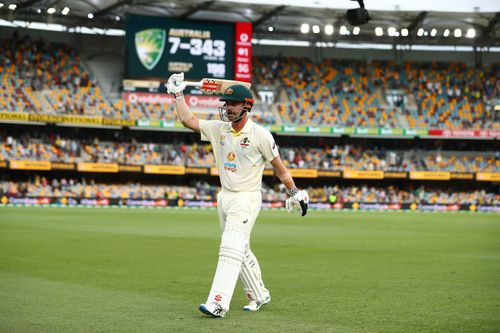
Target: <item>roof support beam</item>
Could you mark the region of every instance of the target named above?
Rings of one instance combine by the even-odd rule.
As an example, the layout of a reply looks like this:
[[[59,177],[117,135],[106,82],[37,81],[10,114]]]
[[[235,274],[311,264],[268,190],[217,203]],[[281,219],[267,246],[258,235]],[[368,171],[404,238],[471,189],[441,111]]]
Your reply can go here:
[[[206,1],[198,5],[194,6],[184,13],[179,16],[179,18],[184,18],[182,19],[188,18],[192,15],[198,11],[206,9],[213,5],[216,2],[213,0],[209,0],[211,1]]]
[[[482,39],[484,39],[485,40],[490,37],[490,35],[494,30],[496,26],[500,23],[500,12],[497,12],[493,18],[489,21],[488,26],[486,26],[482,32],[481,40]]]
[[[42,0],[29,0],[17,5],[16,9],[19,10],[31,7],[32,6],[41,1]]]
[[[118,8],[131,2],[131,0],[120,0],[122,1],[117,1],[117,2],[94,13],[94,17],[99,17],[105,15]]]
[[[411,36],[414,30],[419,27],[427,15],[429,13],[426,11],[422,11],[415,17],[407,28],[410,36]]]
[[[286,7],[285,5],[281,5],[266,13],[256,20],[253,24],[254,29],[256,28],[270,18],[278,14],[283,11]]]

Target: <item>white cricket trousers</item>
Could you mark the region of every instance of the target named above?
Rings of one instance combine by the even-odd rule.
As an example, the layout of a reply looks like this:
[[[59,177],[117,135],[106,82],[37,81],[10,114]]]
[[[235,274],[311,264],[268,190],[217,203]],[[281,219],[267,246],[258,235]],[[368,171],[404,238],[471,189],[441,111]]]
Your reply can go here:
[[[217,195],[217,200],[218,204],[217,208],[221,230],[222,234],[226,228],[233,228],[245,234],[248,242],[249,243],[251,232],[261,208],[262,199],[262,195],[260,191],[232,192],[224,189]]]
[[[226,312],[228,310],[238,277],[241,277],[246,292],[252,294],[261,295],[263,290],[267,291],[262,282],[258,283],[252,283],[252,286],[248,286],[240,275],[242,268],[249,259],[256,263],[259,274],[253,274],[261,280],[260,271],[257,261],[250,249],[250,236],[257,217],[260,211],[262,200],[262,196],[260,191],[252,191],[234,192],[223,189],[218,195],[217,199],[218,205],[217,209],[220,223],[221,233],[222,234],[219,255],[219,261],[210,293],[206,303],[217,302]],[[258,289],[256,292],[252,289]]]

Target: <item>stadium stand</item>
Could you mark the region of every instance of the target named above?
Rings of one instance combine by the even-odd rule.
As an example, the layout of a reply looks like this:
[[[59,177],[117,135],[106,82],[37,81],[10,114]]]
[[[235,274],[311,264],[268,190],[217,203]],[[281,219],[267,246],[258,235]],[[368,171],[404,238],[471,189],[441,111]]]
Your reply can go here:
[[[98,81],[90,75],[77,52],[67,45],[47,42],[43,39],[33,42],[29,37],[21,38],[16,34],[13,38],[1,40],[1,45],[4,52],[0,52],[0,79],[3,84],[0,88],[0,111],[68,115],[82,115],[86,116],[128,119],[140,119],[173,121],[177,119],[171,104],[149,104],[142,102],[132,103],[123,99],[111,100],[101,89]],[[259,122],[271,124],[276,122],[276,117],[273,113],[254,112],[254,116]],[[215,109],[210,112],[202,112],[194,110],[197,116],[202,119],[218,119],[218,114]]]
[[[363,61],[324,59],[318,63],[306,58],[254,57],[254,93],[258,97],[258,86],[276,87],[275,105],[258,106],[251,115],[257,123],[268,124],[387,128],[500,129],[500,122],[492,106],[499,95],[498,66],[472,68],[460,63],[417,62]],[[92,76],[80,54],[69,46],[40,40],[35,41],[15,35],[11,38],[1,40],[0,65],[0,112],[30,113],[173,122],[177,120],[172,105],[136,102],[108,97],[97,78]],[[147,135],[120,129],[112,136],[102,134],[103,129],[97,128],[85,134],[46,127],[42,130],[21,128],[17,130],[0,131],[0,159],[6,169],[8,161],[21,160],[72,163],[114,163],[139,166],[149,164],[209,168],[215,165],[211,146],[187,136],[177,137],[171,132]],[[366,171],[406,172],[415,171],[442,171],[458,173],[500,173],[500,153],[490,142],[469,144],[469,148],[462,150],[459,143],[444,149],[438,141],[430,140],[431,144],[409,140],[399,144],[381,140],[370,144],[360,138],[298,139],[280,137],[280,154],[286,166],[292,169],[312,169],[341,172],[347,169]],[[209,176],[199,179],[195,176],[180,182],[171,178],[154,185],[141,174],[132,176],[130,182],[123,179],[84,178],[80,172],[70,170],[65,177],[49,174],[30,175],[29,180],[14,171],[0,181],[0,197],[67,197],[88,198],[213,200],[220,189]],[[325,203],[344,202],[387,203],[472,204],[499,205],[499,193],[491,187],[464,185],[458,188],[441,184],[437,187],[405,180],[381,183],[349,183],[339,178],[327,179],[308,184],[312,202]],[[286,200],[285,190],[264,184],[263,198],[271,202]],[[200,119],[219,119],[217,110],[193,108]]]
[[[36,175],[33,180],[22,182],[0,181],[0,197],[5,195],[11,197],[60,197],[139,199],[162,199],[205,200],[215,200],[220,187],[200,181],[195,182],[192,186],[162,185],[147,185],[136,183],[120,184],[98,183],[91,179],[78,179],[54,178],[49,180],[45,177]],[[312,187],[307,188],[312,202],[330,202],[330,195],[335,195],[335,202],[394,203],[400,204],[407,203],[418,203],[423,202],[433,204],[481,204],[496,205],[500,204],[500,195],[482,190],[468,191],[453,191],[449,189],[432,189],[422,186],[415,189],[407,188],[399,188],[394,186],[384,187],[377,187],[364,184],[359,186],[334,186]],[[263,193],[264,201],[281,201],[285,196],[285,191],[265,186]]]
[[[497,65],[486,68],[471,68],[462,63],[406,62],[401,66],[389,61],[364,62],[360,61],[325,59],[319,64],[305,58],[263,58],[254,58],[254,75],[256,85],[268,85],[282,87],[286,97],[278,100],[275,112],[255,112],[255,118],[262,123],[273,124],[279,122],[286,124],[354,127],[480,129],[486,128],[499,129],[500,125],[492,111],[492,103],[500,94]],[[17,112],[81,115],[128,119],[142,119],[175,121],[176,117],[171,105],[161,104],[132,103],[120,99],[112,101],[101,89],[97,80],[91,77],[77,52],[67,45],[46,42],[41,39],[36,41],[16,35],[11,38],[1,40],[1,46],[4,51],[0,53],[0,79],[3,84],[0,88],[0,107],[2,111]],[[218,117],[216,112],[196,112],[201,119],[213,119]],[[397,95],[391,95],[390,91],[398,91]]]
[[[282,86],[289,102],[280,103],[277,108],[284,123],[299,125],[378,127],[402,128],[407,124],[412,128],[496,128],[500,126],[491,112],[492,106],[491,102],[499,96],[499,83],[496,65],[489,68],[468,68],[462,63],[405,62],[402,67],[390,61],[375,61],[371,63],[357,61],[324,59],[320,64],[314,64],[310,59],[300,58],[256,58],[255,80],[258,84]],[[388,98],[387,91],[401,91],[400,100],[390,106],[384,101]],[[409,100],[414,100],[414,107],[408,104]]]
[[[97,137],[85,140],[59,136],[54,133],[50,136],[44,135],[34,137],[27,134],[21,137],[15,137],[8,135],[0,135],[0,160],[44,160],[56,162],[80,162],[113,163],[141,165],[150,164],[182,165],[186,166],[209,167],[215,165],[211,144],[188,144],[164,144],[149,142],[140,142],[102,141]],[[497,152],[468,152],[432,150],[428,151],[410,150],[388,150],[383,147],[379,149],[372,149],[358,145],[346,144],[342,145],[325,146],[321,148],[287,147],[280,147],[280,154],[286,166],[293,169],[298,168],[333,170],[353,169],[361,170],[408,171],[417,171],[422,170],[433,171],[474,172],[500,172],[500,160]]]
[[[80,55],[70,47],[63,44],[49,43],[41,39],[33,41],[28,37],[20,38],[15,33],[12,39],[3,39],[1,43],[3,52],[0,53],[0,78],[3,83],[0,92],[6,99],[6,103],[1,103],[5,111],[20,112],[29,112],[99,116],[105,113],[110,113],[110,106],[101,90],[91,78],[81,62]]]

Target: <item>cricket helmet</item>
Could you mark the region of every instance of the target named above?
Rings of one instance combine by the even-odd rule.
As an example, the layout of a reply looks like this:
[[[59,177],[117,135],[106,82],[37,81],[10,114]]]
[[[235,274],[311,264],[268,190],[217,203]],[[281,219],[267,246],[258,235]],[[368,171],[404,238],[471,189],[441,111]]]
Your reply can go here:
[[[239,84],[235,84],[227,88],[224,93],[220,99],[220,101],[228,101],[243,102],[254,103],[254,100],[252,94],[250,90],[244,86]]]
[[[243,85],[237,84],[231,86],[226,89],[224,93],[220,99],[220,101],[226,102],[230,101],[235,102],[243,102],[241,109],[240,114],[238,118],[231,121],[236,122],[241,120],[247,113],[251,111],[254,101],[251,91]],[[227,106],[225,103],[223,107],[219,107],[219,113],[221,120],[228,122],[230,121],[227,112]]]

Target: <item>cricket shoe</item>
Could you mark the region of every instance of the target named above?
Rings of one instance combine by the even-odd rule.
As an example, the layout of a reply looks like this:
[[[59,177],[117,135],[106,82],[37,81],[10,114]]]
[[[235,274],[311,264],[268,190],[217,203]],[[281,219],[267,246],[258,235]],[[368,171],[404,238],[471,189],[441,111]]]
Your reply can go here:
[[[214,303],[206,304],[200,304],[199,309],[201,312],[212,317],[217,318],[222,318],[226,316],[226,313],[218,303],[212,302]]]
[[[270,295],[269,295],[262,301],[250,300],[249,304],[243,307],[244,310],[247,311],[257,311],[264,305],[270,303],[271,299]]]

